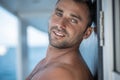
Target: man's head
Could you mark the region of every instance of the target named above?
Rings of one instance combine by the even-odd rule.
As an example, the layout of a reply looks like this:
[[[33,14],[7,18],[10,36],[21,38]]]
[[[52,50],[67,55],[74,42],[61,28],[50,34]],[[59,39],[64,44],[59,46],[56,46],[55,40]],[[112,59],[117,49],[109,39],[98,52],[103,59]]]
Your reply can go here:
[[[79,45],[83,39],[88,37],[91,33],[92,30],[91,27],[89,27],[91,23],[92,18],[91,14],[91,10],[90,5],[92,4],[88,2],[90,1],[84,0],[59,0],[56,5],[55,10],[54,10],[50,20],[49,23],[49,35],[50,45],[51,45],[58,48],[64,48],[75,47],[79,47]]]
[[[89,13],[89,19],[88,17],[89,21],[88,26],[86,27],[90,27],[92,24],[94,14],[93,5],[92,1],[90,0],[73,0],[75,3],[80,4],[84,4],[88,7]],[[56,4],[58,4],[60,0],[58,0]]]

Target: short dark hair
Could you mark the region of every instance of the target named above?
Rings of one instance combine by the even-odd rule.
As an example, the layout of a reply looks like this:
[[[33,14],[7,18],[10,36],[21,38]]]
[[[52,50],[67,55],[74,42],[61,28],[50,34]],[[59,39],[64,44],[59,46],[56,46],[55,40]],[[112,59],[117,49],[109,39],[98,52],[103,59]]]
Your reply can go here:
[[[95,16],[96,12],[95,14],[96,10],[95,12],[96,8],[96,7],[94,3],[90,0],[72,0],[77,3],[82,3],[87,5],[89,12],[89,21],[87,27],[91,26],[93,21],[94,22],[95,22],[95,18],[94,20]],[[57,3],[60,1],[61,0],[58,0]]]

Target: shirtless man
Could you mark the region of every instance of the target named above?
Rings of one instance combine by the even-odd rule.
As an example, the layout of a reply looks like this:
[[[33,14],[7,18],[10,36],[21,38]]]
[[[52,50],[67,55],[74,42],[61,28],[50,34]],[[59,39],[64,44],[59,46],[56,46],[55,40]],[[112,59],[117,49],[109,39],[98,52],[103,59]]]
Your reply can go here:
[[[92,28],[90,27],[92,18],[91,13],[91,7],[90,9],[91,4],[90,1],[86,0],[58,0],[58,1],[55,8],[49,21],[49,40],[50,42],[47,50],[47,54],[45,58],[39,63],[38,64],[30,75],[26,80],[93,80],[93,78],[81,55],[79,51],[79,46],[82,40],[90,36],[91,32],[92,32]]]

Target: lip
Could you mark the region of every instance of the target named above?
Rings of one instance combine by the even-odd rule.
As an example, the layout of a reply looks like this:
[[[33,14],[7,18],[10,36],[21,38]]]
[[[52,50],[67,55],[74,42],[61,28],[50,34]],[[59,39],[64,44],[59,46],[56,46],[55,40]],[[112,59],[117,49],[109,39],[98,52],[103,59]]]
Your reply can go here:
[[[53,32],[55,35],[56,36],[61,38],[66,36],[60,31],[54,31]]]

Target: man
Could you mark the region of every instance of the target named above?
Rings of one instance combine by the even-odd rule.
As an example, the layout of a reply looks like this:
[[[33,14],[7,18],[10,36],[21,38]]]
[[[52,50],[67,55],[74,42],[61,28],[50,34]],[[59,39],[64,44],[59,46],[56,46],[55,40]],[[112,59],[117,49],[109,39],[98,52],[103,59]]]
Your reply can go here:
[[[47,50],[47,54],[45,58],[39,63],[30,75],[26,80],[93,80],[93,78],[81,55],[79,51],[79,46],[82,40],[89,37],[92,31],[92,28],[90,27],[92,20],[92,14],[90,6],[91,6],[91,2],[86,0],[58,0],[58,1],[50,19],[49,24],[49,40],[50,42]]]

